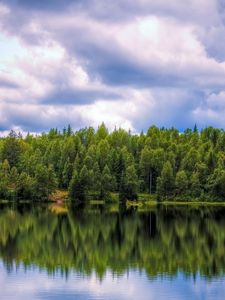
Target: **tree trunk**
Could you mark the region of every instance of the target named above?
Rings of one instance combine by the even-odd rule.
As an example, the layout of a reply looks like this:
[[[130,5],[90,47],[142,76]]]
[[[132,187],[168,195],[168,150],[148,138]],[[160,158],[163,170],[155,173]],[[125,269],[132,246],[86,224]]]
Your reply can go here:
[[[149,178],[149,192],[151,195],[152,191],[152,171],[150,171]]]

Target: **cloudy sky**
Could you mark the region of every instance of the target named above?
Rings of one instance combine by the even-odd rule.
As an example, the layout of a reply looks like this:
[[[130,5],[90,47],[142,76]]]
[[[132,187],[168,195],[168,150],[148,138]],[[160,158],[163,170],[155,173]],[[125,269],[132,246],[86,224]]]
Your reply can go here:
[[[199,128],[211,125],[225,128],[225,0],[140,0],[136,1],[124,0],[47,0],[43,1],[17,0],[0,0],[0,132],[12,129],[35,132],[44,131],[52,127],[62,128],[70,123],[74,129],[86,126],[96,126],[103,121],[111,128],[120,126],[137,132],[153,124],[169,127],[174,126],[181,130],[187,127],[193,127],[196,122]]]

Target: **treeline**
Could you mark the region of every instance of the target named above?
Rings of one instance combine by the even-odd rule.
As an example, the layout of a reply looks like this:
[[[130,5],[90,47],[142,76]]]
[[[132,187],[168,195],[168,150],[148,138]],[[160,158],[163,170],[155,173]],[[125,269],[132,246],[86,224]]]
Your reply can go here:
[[[110,133],[103,123],[96,131],[91,127],[74,132],[69,125],[61,132],[56,129],[52,129],[47,133],[35,136],[28,134],[24,137],[12,131],[9,136],[0,139],[0,197],[8,199],[46,199],[56,188],[67,189],[71,199],[85,201],[90,198],[110,200],[112,192],[119,193],[120,200],[134,200],[138,198],[138,192],[144,192],[156,194],[159,199],[173,199],[178,198],[187,200],[192,198],[216,200],[225,198],[225,130],[208,127],[199,132],[196,127],[192,129],[188,129],[181,133],[175,128],[166,129],[153,126],[148,129],[146,133],[134,134],[122,129],[116,129]]]

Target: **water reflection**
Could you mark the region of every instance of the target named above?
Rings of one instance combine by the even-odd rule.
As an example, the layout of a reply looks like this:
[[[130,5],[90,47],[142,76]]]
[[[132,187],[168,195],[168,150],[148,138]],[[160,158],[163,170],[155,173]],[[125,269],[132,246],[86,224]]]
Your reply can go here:
[[[83,299],[125,299],[155,299],[156,295],[158,299],[169,299],[169,295],[173,295],[173,299],[221,299],[225,293],[223,286],[225,269],[225,232],[224,207],[195,209],[190,207],[170,208],[160,207],[148,212],[125,211],[111,213],[106,208],[82,210],[73,209],[63,214],[56,214],[45,207],[34,208],[26,206],[19,207],[2,207],[0,211],[0,255],[2,262],[0,266],[0,294],[5,300],[12,293],[13,287],[18,291],[19,284],[24,285],[22,291],[24,299],[61,299],[59,295],[62,291],[65,295],[64,299]],[[26,296],[26,288],[30,289],[35,286],[35,292],[31,291],[32,298],[28,291]],[[138,289],[143,290],[142,298],[138,297]],[[55,290],[57,295],[53,296]]]
[[[52,213],[47,208],[41,208],[28,210],[7,208],[0,211],[0,226],[1,230],[0,241],[0,255],[9,272],[13,262],[22,263],[26,266],[33,265],[47,269],[50,273],[60,269],[65,275],[71,270],[75,270],[84,274],[91,274],[94,269],[99,278],[103,278],[107,268],[117,274],[123,274],[130,268],[145,270],[149,277],[153,278],[159,274],[174,276],[179,270],[194,277],[198,272],[207,278],[223,275],[225,270],[225,221],[223,217],[225,212],[223,208],[188,209],[182,208],[177,209],[171,208],[158,209],[150,212],[138,213],[131,211],[120,213],[110,213],[106,211],[101,212],[97,209],[86,212],[70,210],[67,214],[59,215]]]
[[[225,278],[214,279],[209,282],[197,275],[195,279],[187,278],[180,272],[174,278],[162,277],[158,277],[150,281],[144,272],[140,273],[134,270],[130,270],[129,275],[125,274],[119,277],[115,276],[109,271],[106,272],[104,277],[101,281],[94,273],[88,276],[83,276],[78,273],[71,272],[67,278],[63,277],[60,273],[56,272],[55,275],[50,275],[34,267],[28,268],[25,273],[22,266],[8,274],[0,263],[0,298],[6,300],[22,300],[59,299],[70,300],[74,299],[78,300],[100,300],[104,299],[111,300],[149,300],[153,299],[164,300],[186,300],[195,299],[220,300],[224,299],[225,289]]]

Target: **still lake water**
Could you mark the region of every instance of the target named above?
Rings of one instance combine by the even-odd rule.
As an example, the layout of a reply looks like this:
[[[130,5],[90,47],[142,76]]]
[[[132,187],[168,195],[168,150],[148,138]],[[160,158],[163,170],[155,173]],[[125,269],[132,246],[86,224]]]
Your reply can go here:
[[[0,299],[21,299],[26,300],[39,299],[61,299],[65,300],[76,299],[80,300],[95,299],[124,300],[141,299],[180,299],[225,299],[225,207],[204,207],[200,208],[186,207],[160,207],[143,212],[132,210],[117,212],[105,207],[94,207],[83,210],[75,208],[58,215],[47,207],[16,206],[0,205]]]

